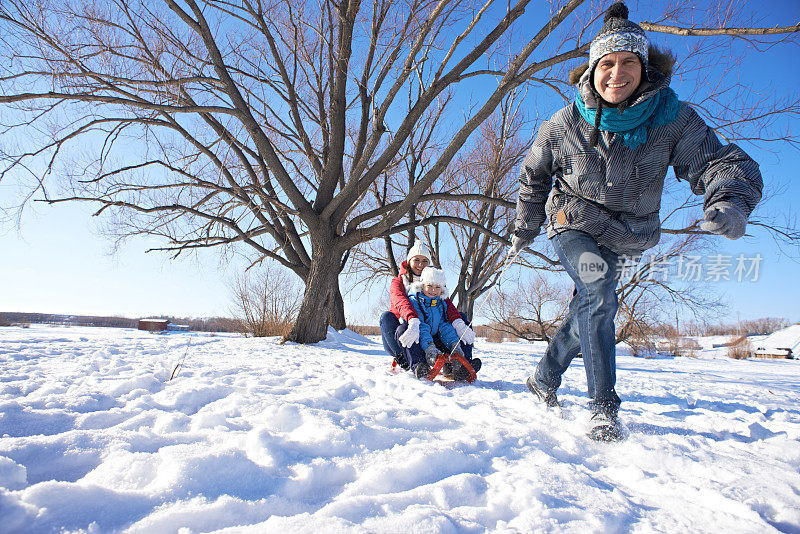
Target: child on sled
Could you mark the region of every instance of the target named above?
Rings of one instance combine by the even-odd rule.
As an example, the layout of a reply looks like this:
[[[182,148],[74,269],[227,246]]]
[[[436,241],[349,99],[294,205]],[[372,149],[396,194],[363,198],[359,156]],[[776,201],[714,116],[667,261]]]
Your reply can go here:
[[[435,363],[440,353],[449,354],[460,354],[469,362],[475,372],[481,368],[481,359],[472,357],[472,345],[459,342],[459,336],[453,326],[447,319],[443,295],[446,291],[446,279],[443,271],[432,267],[426,267],[422,271],[419,281],[412,283],[409,288],[408,297],[420,320],[419,333],[419,341],[408,347],[403,347],[404,355],[417,378],[426,377]],[[445,365],[443,372],[446,376],[451,375],[454,380],[466,380],[470,373],[461,363],[454,359],[451,363]],[[396,333],[398,340],[406,328],[407,324],[401,324]]]

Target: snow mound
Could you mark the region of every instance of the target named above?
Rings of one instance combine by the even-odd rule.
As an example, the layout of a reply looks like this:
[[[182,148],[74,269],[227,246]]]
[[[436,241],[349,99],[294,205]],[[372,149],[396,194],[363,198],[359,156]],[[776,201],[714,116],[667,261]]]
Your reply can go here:
[[[351,332],[330,330],[326,340],[315,345],[279,344],[277,340],[178,333],[163,337],[133,330],[36,327],[0,331],[0,532],[309,532],[753,532],[800,532],[800,362],[788,360],[756,361],[698,358],[640,359],[619,351],[617,388],[624,401],[620,415],[630,437],[617,445],[598,444],[585,437],[586,377],[579,358],[566,373],[560,392],[564,413],[536,406],[523,382],[544,350],[544,343],[478,343],[475,354],[485,362],[477,383],[448,389],[393,371],[380,343]],[[173,368],[183,360],[179,377],[169,380]]]

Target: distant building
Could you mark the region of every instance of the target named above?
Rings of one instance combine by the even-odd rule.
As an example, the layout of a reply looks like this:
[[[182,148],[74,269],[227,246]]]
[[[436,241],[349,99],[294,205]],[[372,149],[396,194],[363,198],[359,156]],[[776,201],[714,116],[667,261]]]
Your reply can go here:
[[[165,319],[140,319],[138,322],[138,329],[147,331],[158,332],[166,331],[170,322]]]
[[[779,331],[772,333],[756,343],[753,353],[753,357],[762,358],[776,358],[793,359],[800,356],[800,324],[796,324]]]
[[[173,331],[189,331],[190,329],[189,325],[180,325],[172,323],[166,319],[159,319],[150,318],[146,319],[140,319],[138,322],[138,329],[141,330],[156,332]]]

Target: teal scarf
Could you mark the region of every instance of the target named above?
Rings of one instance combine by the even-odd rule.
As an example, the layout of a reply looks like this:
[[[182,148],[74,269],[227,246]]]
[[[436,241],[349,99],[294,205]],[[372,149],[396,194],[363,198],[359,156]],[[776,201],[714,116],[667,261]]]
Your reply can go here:
[[[636,105],[625,108],[621,114],[617,108],[601,108],[600,129],[621,135],[624,143],[629,149],[634,149],[646,142],[648,128],[656,128],[670,123],[677,117],[679,106],[679,101],[675,92],[670,87],[665,87],[650,98]],[[588,108],[579,93],[575,100],[575,106],[585,120],[591,125],[595,125],[596,108]]]

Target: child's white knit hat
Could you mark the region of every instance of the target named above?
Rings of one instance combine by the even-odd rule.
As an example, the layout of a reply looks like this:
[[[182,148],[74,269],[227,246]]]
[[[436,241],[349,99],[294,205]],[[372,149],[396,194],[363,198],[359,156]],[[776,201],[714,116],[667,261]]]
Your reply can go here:
[[[423,269],[420,277],[420,281],[423,284],[437,285],[441,286],[444,292],[446,289],[446,277],[443,270],[430,266]]]

